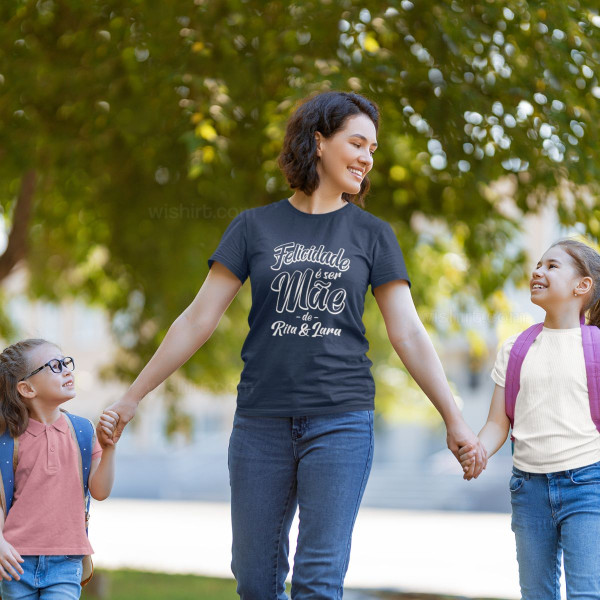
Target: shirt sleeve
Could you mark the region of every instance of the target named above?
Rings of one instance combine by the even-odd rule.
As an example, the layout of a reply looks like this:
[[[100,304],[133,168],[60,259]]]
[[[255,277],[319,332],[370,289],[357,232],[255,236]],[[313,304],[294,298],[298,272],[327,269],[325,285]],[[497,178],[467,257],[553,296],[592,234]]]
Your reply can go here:
[[[94,443],[92,453],[92,460],[94,460],[100,458],[102,454],[102,447],[101,447],[96,435],[94,433]]]
[[[395,234],[388,223],[384,223],[384,226],[375,243],[369,283],[373,294],[375,287],[394,280],[399,279],[407,281],[410,287],[411,283],[407,271],[402,252]]]
[[[248,270],[246,225],[245,210],[233,219],[225,231],[217,248],[213,253],[208,260],[209,270],[214,261],[218,261],[228,268],[232,273],[238,277],[243,284],[248,276]]]
[[[496,384],[502,387],[506,387],[506,374],[510,352],[519,334],[517,334],[508,338],[502,345],[498,352],[494,366],[491,373],[491,377]]]

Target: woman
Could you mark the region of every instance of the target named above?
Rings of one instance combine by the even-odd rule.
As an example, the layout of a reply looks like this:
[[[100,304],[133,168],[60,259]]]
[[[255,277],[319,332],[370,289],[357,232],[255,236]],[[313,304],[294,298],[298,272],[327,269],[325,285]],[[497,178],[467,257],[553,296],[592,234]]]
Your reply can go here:
[[[144,396],[168,377],[206,342],[247,277],[252,281],[252,306],[249,316],[250,330],[242,348],[244,367],[238,387],[237,407],[229,449],[233,543],[232,565],[241,599],[284,600],[288,560],[288,536],[295,510],[299,507],[300,525],[292,583],[292,598],[340,599],[349,558],[352,530],[372,463],[374,390],[362,316],[369,283],[384,318],[390,341],[406,367],[445,419],[449,447],[457,457],[458,447],[474,444],[478,471],[485,466],[486,455],[456,408],[440,363],[412,302],[410,285],[401,250],[390,225],[359,208],[370,186],[366,176],[373,164],[379,118],[377,105],[356,93],[326,92],[306,100],[290,118],[279,163],[294,193],[290,198],[242,212],[231,222],[209,262],[210,271],[195,300],[174,322],[160,347],[122,399],[110,407],[121,416],[116,439]]]

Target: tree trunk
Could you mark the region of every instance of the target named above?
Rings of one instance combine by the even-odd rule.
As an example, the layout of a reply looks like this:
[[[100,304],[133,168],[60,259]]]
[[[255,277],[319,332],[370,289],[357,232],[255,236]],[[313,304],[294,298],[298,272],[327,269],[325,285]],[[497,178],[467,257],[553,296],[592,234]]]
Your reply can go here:
[[[35,170],[29,170],[23,175],[21,187],[13,213],[12,225],[10,233],[8,237],[8,243],[5,251],[0,258],[0,282],[4,279],[21,259],[25,258],[27,251],[27,242],[30,219],[33,205],[33,199],[35,188]]]

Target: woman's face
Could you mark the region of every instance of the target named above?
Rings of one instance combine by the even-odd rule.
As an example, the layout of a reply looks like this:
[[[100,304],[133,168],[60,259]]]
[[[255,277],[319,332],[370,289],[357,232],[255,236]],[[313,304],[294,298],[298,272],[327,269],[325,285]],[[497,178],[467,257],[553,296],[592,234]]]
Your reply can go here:
[[[317,146],[317,154],[320,159],[317,164],[317,169],[320,179],[320,187],[334,188],[336,192],[343,193],[356,194],[360,192],[362,181],[373,166],[373,154],[377,146],[375,125],[369,117],[362,113],[347,118],[345,125],[329,138],[324,138],[320,132],[316,132]]]

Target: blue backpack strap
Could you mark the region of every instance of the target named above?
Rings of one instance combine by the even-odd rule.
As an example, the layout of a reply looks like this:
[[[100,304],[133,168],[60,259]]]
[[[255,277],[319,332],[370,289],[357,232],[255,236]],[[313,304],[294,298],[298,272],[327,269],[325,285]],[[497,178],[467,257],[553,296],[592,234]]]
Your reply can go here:
[[[75,415],[63,410],[67,418],[72,434],[74,434],[78,444],[80,452],[80,474],[82,485],[85,510],[85,516],[86,534],[88,526],[91,499],[88,485],[92,459],[92,453],[95,435],[95,430],[94,426],[89,419]]]
[[[0,485],[0,499],[5,518],[12,504],[14,492],[14,475],[16,468],[15,462],[17,451],[17,445],[11,435],[7,426],[4,432],[0,437],[0,470],[1,480]]]
[[[86,418],[69,413],[64,411],[65,415],[72,426],[72,432],[75,436],[80,450],[81,460],[81,469],[82,485],[86,498],[88,494],[88,481],[91,468],[93,444],[94,443],[95,429],[92,423]]]

